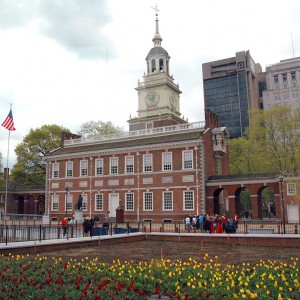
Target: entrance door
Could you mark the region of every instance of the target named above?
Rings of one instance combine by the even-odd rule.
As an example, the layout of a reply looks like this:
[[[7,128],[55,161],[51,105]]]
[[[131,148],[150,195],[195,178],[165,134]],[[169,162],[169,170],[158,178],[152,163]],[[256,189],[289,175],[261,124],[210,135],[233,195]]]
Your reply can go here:
[[[287,206],[287,210],[288,222],[291,223],[299,223],[299,209],[297,204],[288,204]]]
[[[116,216],[116,209],[118,208],[119,204],[119,194],[117,193],[112,193],[110,194],[109,195],[109,217],[111,217],[115,218]]]

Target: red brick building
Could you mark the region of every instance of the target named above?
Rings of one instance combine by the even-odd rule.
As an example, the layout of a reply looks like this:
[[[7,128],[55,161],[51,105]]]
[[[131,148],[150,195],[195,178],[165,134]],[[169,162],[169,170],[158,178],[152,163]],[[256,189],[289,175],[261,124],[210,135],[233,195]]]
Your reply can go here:
[[[226,143],[229,137],[226,128],[218,128],[218,118],[211,112],[206,110],[206,121],[189,123],[180,114],[180,97],[181,91],[170,74],[169,67],[170,57],[167,51],[161,47],[161,39],[158,26],[157,18],[155,34],[152,40],[154,44],[146,58],[147,71],[143,78],[143,82],[139,82],[137,87],[138,95],[138,116],[129,118],[129,132],[112,135],[89,138],[66,136],[61,147],[46,156],[47,166],[46,199],[46,214],[59,217],[66,215],[71,216],[80,194],[83,200],[82,210],[84,215],[115,218],[118,206],[124,208],[124,219],[137,221],[144,220],[181,220],[187,214],[197,214],[206,212],[205,183],[208,176],[225,174],[229,172],[228,150]]]

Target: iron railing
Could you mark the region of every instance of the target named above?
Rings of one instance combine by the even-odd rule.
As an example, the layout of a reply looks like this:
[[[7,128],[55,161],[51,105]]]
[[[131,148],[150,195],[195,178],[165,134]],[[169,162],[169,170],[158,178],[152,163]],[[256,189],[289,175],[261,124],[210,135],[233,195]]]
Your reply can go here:
[[[68,226],[64,236],[64,231],[61,225],[11,225],[0,225],[0,242],[6,244],[14,242],[39,241],[45,240],[78,238],[84,236],[82,224],[76,224],[73,226]],[[168,223],[150,222],[128,222],[118,223],[110,222],[108,228],[99,224],[93,228],[93,236],[127,234],[131,234],[135,232],[152,232],[175,233],[204,233],[202,229],[193,228],[190,230],[186,230],[184,222],[172,222]],[[283,222],[245,221],[240,221],[236,233],[241,234],[284,234],[284,224],[286,234],[300,234],[300,223],[293,223],[283,224]],[[208,231],[207,234],[215,234],[215,232]]]

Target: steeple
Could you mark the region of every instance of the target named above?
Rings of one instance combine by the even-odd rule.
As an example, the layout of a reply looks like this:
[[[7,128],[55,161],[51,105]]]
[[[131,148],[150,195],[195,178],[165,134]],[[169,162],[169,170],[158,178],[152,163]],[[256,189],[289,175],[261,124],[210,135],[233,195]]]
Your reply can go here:
[[[162,39],[159,33],[159,28],[158,11],[157,6],[151,8],[155,10],[156,14],[155,24],[156,26],[155,30],[155,34],[152,40],[154,44],[154,46],[149,52],[146,58],[147,64],[147,73],[148,75],[159,72],[164,72],[169,75],[169,61],[170,57],[167,51],[163,48],[161,46]]]
[[[161,45],[162,39],[159,32],[159,26],[158,11],[157,6],[152,8],[155,12],[155,33],[153,39],[153,46],[148,53],[146,59],[147,71],[143,77],[143,82],[138,81],[138,85],[136,89],[138,92],[138,117],[130,118],[129,122],[130,130],[136,130],[188,123],[181,117],[180,108],[180,92],[179,85],[174,83],[174,78],[170,75],[169,64],[170,57],[168,53]]]
[[[157,6],[151,8],[154,9],[156,13],[156,21],[155,19],[156,25],[156,29],[155,34],[152,40],[154,43],[154,47],[158,46],[162,47],[161,46],[162,39],[159,33],[159,28],[158,11]]]

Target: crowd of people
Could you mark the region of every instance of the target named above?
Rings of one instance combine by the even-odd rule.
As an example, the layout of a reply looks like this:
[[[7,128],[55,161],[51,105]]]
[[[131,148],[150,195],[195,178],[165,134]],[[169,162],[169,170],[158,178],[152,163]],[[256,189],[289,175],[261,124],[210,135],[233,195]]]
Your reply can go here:
[[[88,236],[92,237],[93,235],[93,228],[98,225],[99,221],[100,221],[98,216],[93,217],[95,218],[91,218],[88,216],[86,217],[85,217],[82,224],[83,228],[83,236]],[[69,227],[75,226],[76,222],[74,216],[74,214],[70,220],[66,217],[65,216],[61,222],[61,224],[63,231],[63,236],[65,236],[68,232]],[[103,227],[109,227],[109,226],[108,222],[104,222],[102,226]]]
[[[187,215],[184,220],[185,224],[185,228],[188,232],[195,231],[210,233],[236,233],[238,226],[239,218],[237,214],[235,216],[232,220],[227,218],[223,215],[221,216],[217,214],[211,216],[208,214],[202,214],[198,215],[193,216]]]

